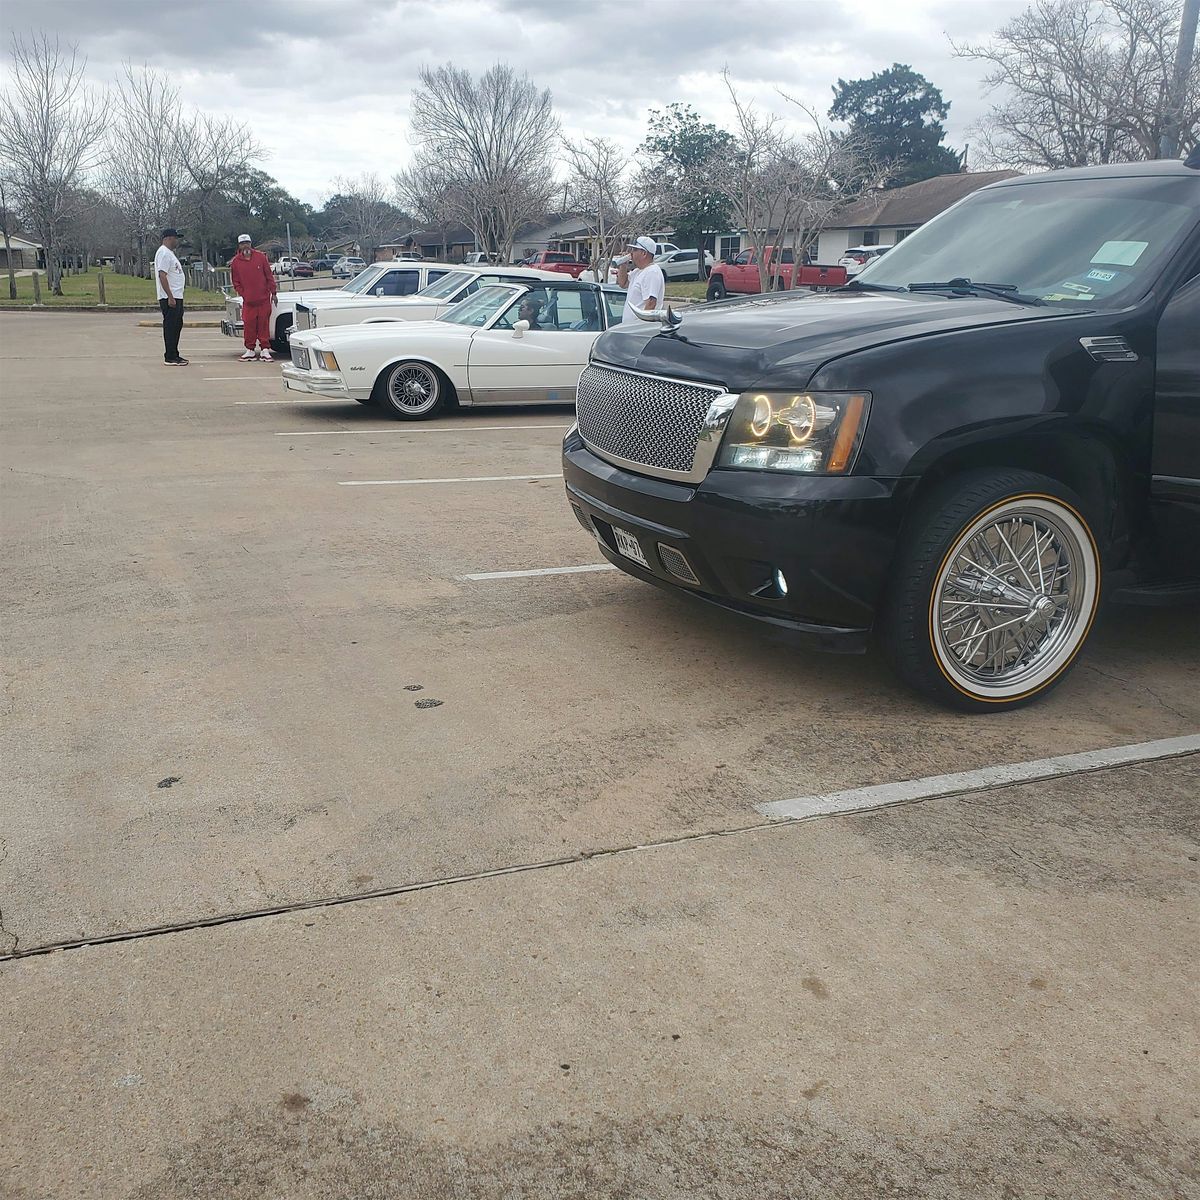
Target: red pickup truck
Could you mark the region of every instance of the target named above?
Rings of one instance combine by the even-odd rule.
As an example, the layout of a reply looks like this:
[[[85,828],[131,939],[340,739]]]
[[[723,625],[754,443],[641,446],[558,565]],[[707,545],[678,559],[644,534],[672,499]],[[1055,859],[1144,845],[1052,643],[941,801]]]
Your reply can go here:
[[[762,290],[758,260],[753,250],[745,250],[729,262],[724,261],[714,266],[710,273],[707,300],[719,300],[730,294],[757,294]],[[781,288],[794,287],[822,288],[842,286],[847,282],[846,268],[839,266],[802,265],[797,268],[792,248],[784,248],[779,257],[777,286]],[[769,272],[775,264],[776,247],[768,246],[766,250]]]
[[[536,269],[567,274],[576,279],[587,269],[587,264],[576,260],[568,252],[542,251],[523,260],[520,265]]]

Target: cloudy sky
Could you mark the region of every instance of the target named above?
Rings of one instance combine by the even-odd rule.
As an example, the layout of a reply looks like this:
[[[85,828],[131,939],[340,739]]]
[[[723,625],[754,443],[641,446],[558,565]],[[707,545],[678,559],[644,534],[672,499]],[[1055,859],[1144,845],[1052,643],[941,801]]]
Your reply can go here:
[[[948,142],[960,148],[972,123],[986,107],[975,64],[954,59],[949,43],[983,39],[1026,6],[1028,0],[250,0],[4,0],[0,13],[5,48],[14,34],[39,29],[79,44],[96,85],[113,80],[124,60],[169,72],[189,104],[238,116],[249,123],[269,154],[262,166],[299,198],[319,205],[332,190],[332,179],[373,170],[388,177],[409,159],[407,111],[419,68],[448,61],[479,74],[498,59],[509,62],[551,91],[567,137],[603,133],[632,148],[645,133],[648,109],[689,102],[709,120],[726,124],[730,116],[719,76],[726,63],[742,94],[786,115],[780,88],[824,112],[837,78],[858,78],[904,61],[940,87],[951,104]]]

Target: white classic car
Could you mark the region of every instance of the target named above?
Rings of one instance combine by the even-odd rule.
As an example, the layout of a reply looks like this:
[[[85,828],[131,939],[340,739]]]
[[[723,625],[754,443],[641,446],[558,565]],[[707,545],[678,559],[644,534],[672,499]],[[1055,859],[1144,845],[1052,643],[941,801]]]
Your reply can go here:
[[[339,291],[320,293],[296,306],[296,316],[290,335],[311,328],[360,323],[433,320],[440,317],[453,305],[473,294],[483,285],[496,282],[526,282],[532,280],[556,281],[563,277],[558,273],[525,268],[484,266],[465,267],[444,274],[415,295],[398,297],[348,296]]]
[[[354,325],[298,332],[290,339],[293,361],[282,369],[284,388],[333,398],[348,397],[365,404],[374,401],[399,420],[428,420],[448,405],[571,404],[595,339],[605,330],[621,321],[626,292],[613,287],[575,282],[560,276],[561,282],[500,283],[485,285],[437,321]]]
[[[414,295],[445,274],[457,268],[452,264],[429,262],[380,262],[367,267],[341,288],[278,292],[273,303],[271,320],[272,348],[282,353],[287,351],[287,332],[293,323],[297,305],[321,298],[393,297]],[[232,337],[242,338],[242,297],[227,293],[225,305],[226,315],[221,324],[222,333]]]

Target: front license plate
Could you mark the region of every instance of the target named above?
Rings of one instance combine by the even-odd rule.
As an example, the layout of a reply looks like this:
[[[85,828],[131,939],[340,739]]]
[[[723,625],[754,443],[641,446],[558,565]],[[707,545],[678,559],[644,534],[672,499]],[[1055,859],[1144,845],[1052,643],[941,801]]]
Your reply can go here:
[[[623,555],[635,561],[645,568],[649,566],[643,551],[638,541],[633,535],[622,529],[614,526],[613,530],[619,552]]]

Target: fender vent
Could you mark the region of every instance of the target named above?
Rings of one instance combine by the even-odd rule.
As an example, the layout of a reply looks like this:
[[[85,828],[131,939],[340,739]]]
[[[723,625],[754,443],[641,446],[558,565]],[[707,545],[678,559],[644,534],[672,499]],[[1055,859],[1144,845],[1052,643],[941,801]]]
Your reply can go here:
[[[1138,355],[1132,349],[1124,337],[1117,336],[1079,338],[1081,345],[1095,361],[1103,363],[1129,361],[1138,361]]]

